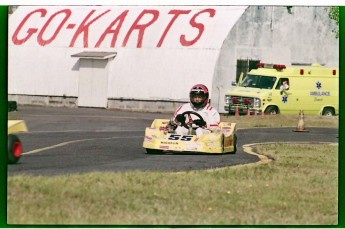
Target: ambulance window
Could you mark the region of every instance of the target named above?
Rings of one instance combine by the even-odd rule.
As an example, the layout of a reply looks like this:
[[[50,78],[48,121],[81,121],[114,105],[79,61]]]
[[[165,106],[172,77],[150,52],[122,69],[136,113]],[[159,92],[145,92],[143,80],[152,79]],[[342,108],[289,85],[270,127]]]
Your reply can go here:
[[[288,89],[290,87],[289,80],[288,78],[280,78],[277,84],[275,89],[278,90],[280,90],[283,85],[283,84],[285,80],[288,86]]]
[[[240,84],[240,86],[247,87],[255,87],[257,80],[258,76],[254,75],[247,75]]]
[[[260,84],[259,88],[270,89],[272,89],[276,80],[276,77],[270,77],[262,76],[260,82]]]

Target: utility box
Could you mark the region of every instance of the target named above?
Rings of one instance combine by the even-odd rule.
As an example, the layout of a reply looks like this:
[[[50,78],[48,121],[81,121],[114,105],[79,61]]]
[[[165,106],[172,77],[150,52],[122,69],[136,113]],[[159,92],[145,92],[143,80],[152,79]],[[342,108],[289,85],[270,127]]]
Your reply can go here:
[[[73,57],[79,58],[79,77],[78,98],[77,105],[80,107],[94,107],[107,108],[108,93],[108,88],[109,66],[110,66],[109,62],[113,60],[117,53],[115,52],[97,52],[94,51],[90,52],[81,52],[70,56]]]

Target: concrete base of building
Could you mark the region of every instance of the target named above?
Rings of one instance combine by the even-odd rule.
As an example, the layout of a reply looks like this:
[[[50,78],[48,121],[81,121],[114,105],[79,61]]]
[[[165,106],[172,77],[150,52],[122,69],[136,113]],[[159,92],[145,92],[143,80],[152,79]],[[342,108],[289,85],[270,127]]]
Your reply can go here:
[[[175,112],[178,107],[184,103],[186,102],[184,101],[169,101],[155,100],[157,101],[150,100],[146,100],[124,99],[108,99],[108,108],[111,109],[129,110],[131,111],[152,112],[172,113]]]
[[[48,96],[28,95],[8,95],[8,100],[15,101],[16,101],[18,105],[33,105],[44,106],[65,107],[77,107],[77,97],[57,96]]]
[[[152,112],[171,113],[175,112],[178,107],[188,101],[181,101],[159,100],[137,100],[133,99],[113,98],[109,98],[108,100],[106,109],[114,109],[128,111]],[[34,105],[41,106],[64,107],[78,107],[78,97],[58,96],[50,96],[28,95],[8,95],[8,101],[16,101],[18,105]]]

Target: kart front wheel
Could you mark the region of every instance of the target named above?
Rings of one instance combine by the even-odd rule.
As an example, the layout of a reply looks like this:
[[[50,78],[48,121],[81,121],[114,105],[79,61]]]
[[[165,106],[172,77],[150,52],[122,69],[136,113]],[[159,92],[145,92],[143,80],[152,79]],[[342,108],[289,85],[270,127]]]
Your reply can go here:
[[[8,134],[8,163],[10,164],[14,164],[18,162],[21,156],[23,149],[21,142],[17,136],[15,135],[10,134],[9,136]]]
[[[164,151],[163,150],[151,149],[150,149],[146,148],[146,153],[149,154],[160,154]]]

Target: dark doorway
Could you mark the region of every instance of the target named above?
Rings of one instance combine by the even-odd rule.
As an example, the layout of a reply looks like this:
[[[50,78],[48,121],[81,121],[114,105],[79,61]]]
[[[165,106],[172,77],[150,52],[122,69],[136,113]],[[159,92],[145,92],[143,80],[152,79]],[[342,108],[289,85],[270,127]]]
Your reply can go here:
[[[248,72],[253,69],[257,69],[257,63],[261,62],[259,61],[261,60],[244,59],[238,59],[237,62],[236,80],[236,83],[238,83],[241,74],[243,71],[244,76],[247,75]]]

